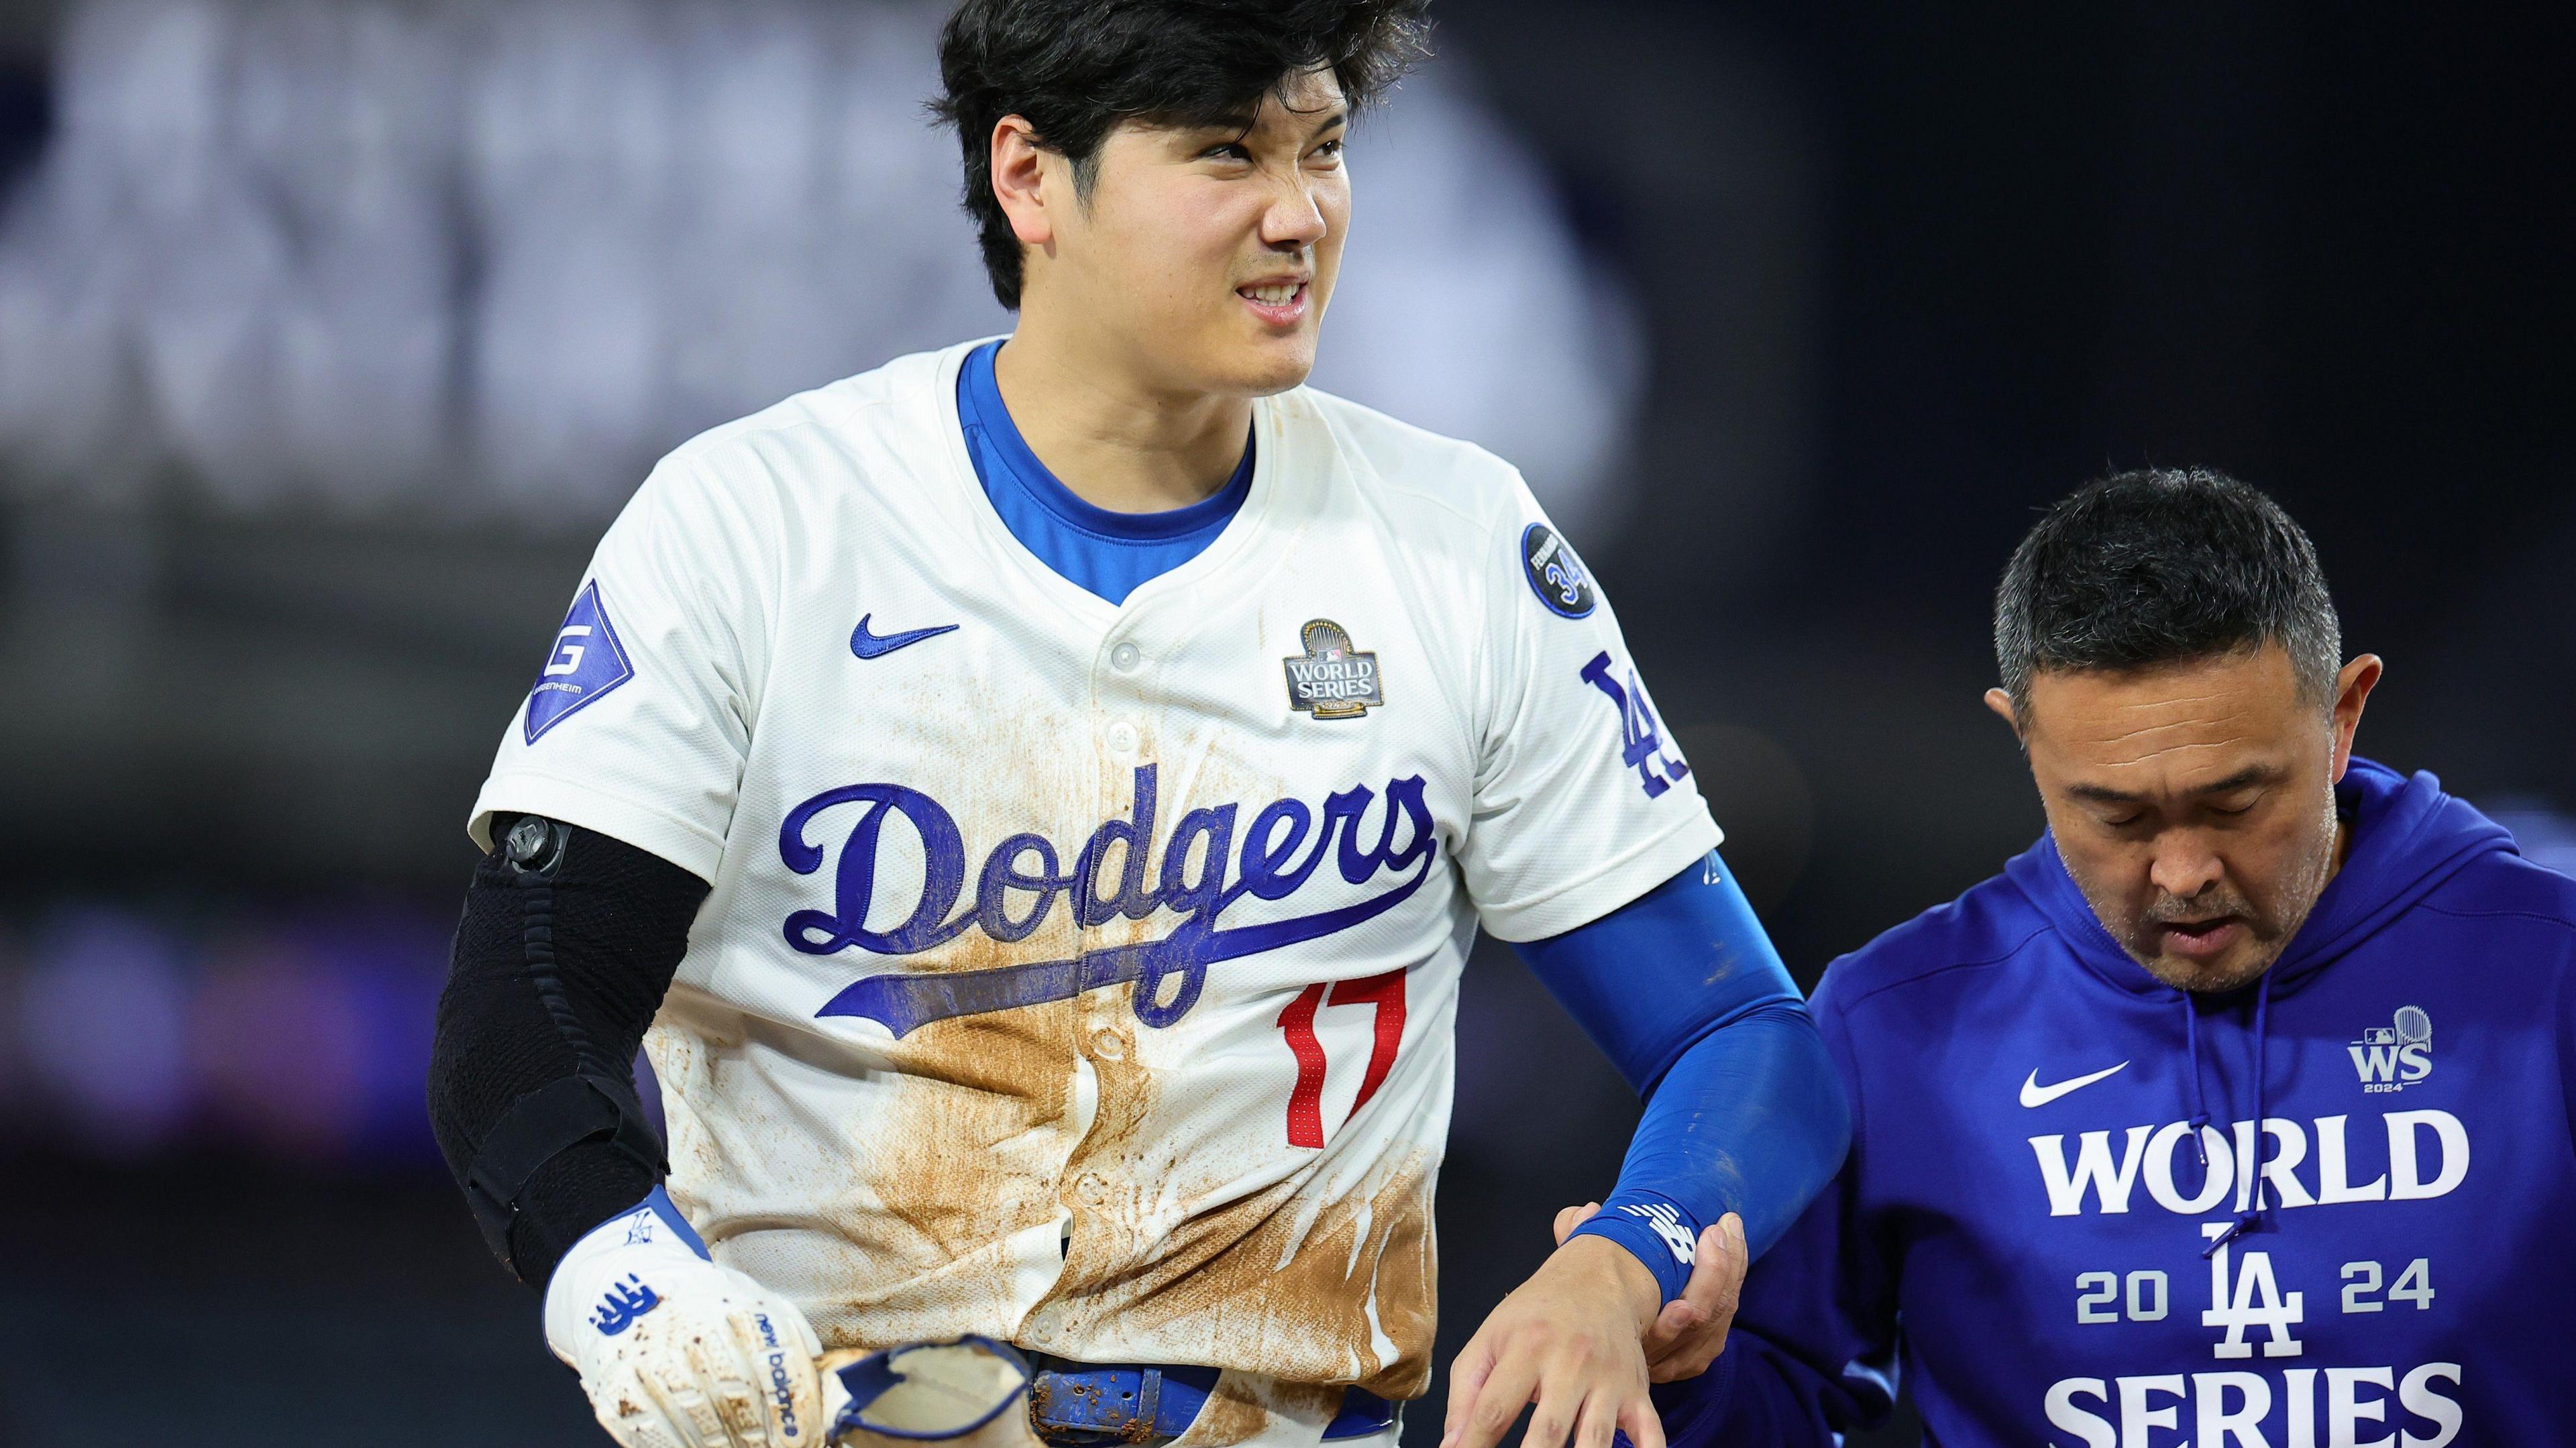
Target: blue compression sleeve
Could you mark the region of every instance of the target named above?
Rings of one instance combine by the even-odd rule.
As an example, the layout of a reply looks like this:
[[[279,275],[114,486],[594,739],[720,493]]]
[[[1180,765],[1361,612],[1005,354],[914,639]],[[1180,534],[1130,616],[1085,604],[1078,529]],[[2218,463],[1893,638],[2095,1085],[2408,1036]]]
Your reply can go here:
[[[1682,1292],[1699,1232],[1731,1210],[1742,1215],[1749,1249],[1756,1257],[1778,1239],[1840,1166],[1850,1139],[1846,1097],[1796,987],[1738,887],[1715,854],[1611,915],[1573,931],[1517,947],[1524,961],[1648,1101],[1613,1193],[1577,1232],[1617,1240],[1656,1273],[1668,1301]]]

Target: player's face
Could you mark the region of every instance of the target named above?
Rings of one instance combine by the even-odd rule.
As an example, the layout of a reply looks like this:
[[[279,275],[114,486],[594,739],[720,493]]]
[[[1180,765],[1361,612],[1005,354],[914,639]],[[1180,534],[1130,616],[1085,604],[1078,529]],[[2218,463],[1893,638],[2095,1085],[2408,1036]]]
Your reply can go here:
[[[2367,655],[2344,667],[2331,710],[2300,694],[2287,651],[2271,644],[2257,650],[2138,671],[2041,671],[2032,681],[2027,719],[2018,725],[2061,857],[2108,933],[2157,978],[2182,990],[2224,991],[2248,984],[2270,967],[2306,918],[2339,862],[2340,836],[2332,789],[2345,770],[2363,701],[2380,672],[2379,660]]]
[[[1350,215],[1350,184],[1341,152],[1347,114],[1339,84],[1329,70],[1293,77],[1266,97],[1247,124],[1181,129],[1122,123],[1103,144],[1090,196],[1061,219],[1045,281],[1097,336],[1115,339],[1153,387],[1177,391],[1245,396],[1268,395],[1300,384],[1313,368],[1321,319],[1333,288]]]

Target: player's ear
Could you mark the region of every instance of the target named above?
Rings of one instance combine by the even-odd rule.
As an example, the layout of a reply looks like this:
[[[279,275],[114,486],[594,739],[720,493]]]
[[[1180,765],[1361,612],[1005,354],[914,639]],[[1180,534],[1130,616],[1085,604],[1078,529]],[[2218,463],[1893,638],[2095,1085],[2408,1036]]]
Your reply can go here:
[[[2339,784],[2347,768],[2354,739],[2366,699],[2383,675],[2383,661],[2374,654],[2362,654],[2345,664],[2339,672],[2332,712],[2334,746],[2331,777]]]
[[[1997,686],[1986,691],[1983,697],[1987,707],[2005,721],[2012,730],[2017,742],[2027,749],[2027,741],[2023,735],[2021,723],[2013,707],[2009,692]]]
[[[1025,246],[1042,249],[1053,241],[1052,221],[1046,210],[1044,191],[1046,154],[1033,127],[1024,117],[1014,114],[999,119],[990,140],[990,179],[996,199],[1012,226],[1014,235]]]

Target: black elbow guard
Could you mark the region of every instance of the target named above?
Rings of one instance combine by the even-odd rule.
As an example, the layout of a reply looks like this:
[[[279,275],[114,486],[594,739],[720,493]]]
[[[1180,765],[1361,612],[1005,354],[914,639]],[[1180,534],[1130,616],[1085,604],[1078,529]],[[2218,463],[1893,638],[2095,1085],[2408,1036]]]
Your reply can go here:
[[[640,1200],[668,1169],[636,1094],[630,1064],[685,951],[689,926],[709,887],[687,871],[610,837],[533,815],[513,821],[477,869],[455,939],[450,978],[440,1003],[428,1088],[433,1130],[490,1248],[522,1279],[541,1286],[564,1251],[591,1227]]]

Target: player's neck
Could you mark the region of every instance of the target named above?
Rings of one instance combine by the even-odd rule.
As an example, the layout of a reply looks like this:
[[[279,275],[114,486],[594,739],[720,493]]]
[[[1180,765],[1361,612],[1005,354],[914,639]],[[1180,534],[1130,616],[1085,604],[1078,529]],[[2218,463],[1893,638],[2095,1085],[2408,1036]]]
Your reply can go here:
[[[995,378],[1010,417],[1030,451],[1068,490],[1092,505],[1115,512],[1142,513],[1182,508],[1208,498],[1226,485],[1242,459],[1253,405],[1249,398],[1175,392],[1156,388],[1054,328],[1035,326],[1026,318],[995,358]]]

